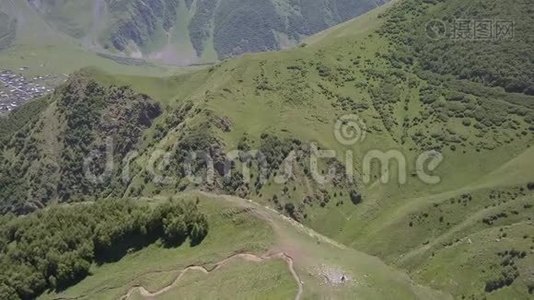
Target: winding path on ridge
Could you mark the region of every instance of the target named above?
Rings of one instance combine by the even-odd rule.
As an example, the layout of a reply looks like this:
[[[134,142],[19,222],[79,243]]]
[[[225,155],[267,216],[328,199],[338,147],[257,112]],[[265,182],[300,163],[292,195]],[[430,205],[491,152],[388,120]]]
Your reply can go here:
[[[298,291],[295,297],[296,300],[300,300],[303,290],[302,281],[296,272],[293,265],[293,259],[285,253],[280,253],[269,255],[259,256],[252,254],[245,254],[235,254],[215,264],[215,267],[209,270],[202,266],[193,265],[186,268],[181,271],[172,283],[155,292],[151,292],[142,286],[139,285],[131,287],[126,294],[119,299],[124,300],[128,300],[134,292],[139,291],[142,297],[147,298],[151,298],[159,296],[171,290],[177,286],[183,276],[189,271],[197,271],[206,274],[216,271],[235,259],[240,259],[251,262],[259,263],[274,259],[283,259],[287,264],[290,272],[297,283],[298,287]]]
[[[234,203],[244,208],[252,208],[255,215],[260,218],[268,222],[279,236],[284,236],[286,233],[284,229],[279,226],[280,224],[274,220],[282,221],[289,225],[294,229],[310,237],[340,249],[347,249],[347,246],[331,239],[300,223],[286,216],[270,207],[264,206],[252,200],[228,195],[215,194],[203,191],[194,191],[192,192],[206,197],[210,199],[222,199],[226,201]]]
[[[174,270],[180,272],[170,284],[156,291],[152,292],[140,285],[133,286],[119,299],[124,300],[128,300],[135,292],[139,292],[142,297],[150,299],[164,294],[177,287],[184,275],[190,271],[197,271],[205,274],[209,274],[220,269],[234,260],[239,259],[251,262],[259,263],[275,259],[280,259],[285,261],[292,276],[296,282],[298,287],[298,291],[295,297],[296,300],[300,300],[303,293],[303,282],[294,268],[294,257],[290,256],[283,248],[275,254],[267,254],[260,256],[253,254],[246,253],[236,254],[222,260],[209,270],[200,265],[193,265],[183,269]],[[201,191],[194,191],[193,193],[201,195],[211,199],[223,199],[245,208],[252,208],[256,216],[268,222],[278,234],[284,235],[284,230],[280,228],[275,219],[281,220],[295,229],[311,237],[342,249],[346,247],[316,232],[270,208],[262,206],[254,201],[232,196],[215,194]]]

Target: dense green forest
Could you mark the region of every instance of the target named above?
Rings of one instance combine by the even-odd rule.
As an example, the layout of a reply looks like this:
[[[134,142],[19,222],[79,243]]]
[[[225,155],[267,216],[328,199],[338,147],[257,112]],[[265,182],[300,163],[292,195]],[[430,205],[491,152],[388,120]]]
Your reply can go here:
[[[398,62],[406,63],[421,71],[430,71],[442,75],[453,75],[457,78],[469,80],[493,87],[502,87],[508,92],[534,95],[534,52],[531,48],[534,38],[534,7],[531,2],[519,0],[505,1],[486,1],[482,0],[468,1],[453,0],[449,1],[439,0],[407,0],[401,2],[387,13],[387,20],[382,32],[386,34],[395,45],[394,59]],[[430,25],[436,23],[442,26],[442,32],[429,33]],[[483,32],[479,29],[483,20],[487,26],[484,38],[480,37]]]
[[[72,76],[66,83],[47,98],[31,102],[0,121],[0,192],[4,197],[0,207],[1,212],[26,213],[44,205],[54,198],[65,202],[86,197],[93,199],[101,193],[119,196],[125,187],[120,177],[119,169],[115,168],[112,175],[96,183],[84,175],[84,160],[96,151],[113,155],[114,164],[120,164],[126,155],[141,144],[144,130],[152,126],[152,121],[162,113],[159,104],[147,96],[134,92],[130,87],[108,86],[98,83],[82,71]],[[102,174],[106,168],[106,155],[97,155],[91,170],[96,174]]]
[[[40,112],[46,109],[47,103],[48,98],[44,98],[32,101],[16,109],[9,114],[9,117],[4,117],[0,118],[0,144],[7,144],[13,133],[21,129],[25,125],[32,120],[38,118]]]
[[[162,246],[169,247],[179,246],[188,239],[193,246],[199,244],[209,232],[206,216],[199,211],[196,203],[188,202],[170,201],[154,206],[136,203],[128,200],[102,200],[97,202],[63,206],[54,206],[29,215],[18,217],[7,215],[0,217],[0,294],[0,299],[32,299],[48,289],[62,290],[80,281],[90,274],[91,265],[115,261],[127,254],[155,242],[160,241]]]

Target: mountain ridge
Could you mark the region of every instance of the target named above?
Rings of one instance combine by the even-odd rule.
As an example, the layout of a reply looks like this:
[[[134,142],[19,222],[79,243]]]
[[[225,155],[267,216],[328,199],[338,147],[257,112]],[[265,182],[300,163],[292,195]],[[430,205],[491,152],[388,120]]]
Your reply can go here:
[[[28,9],[32,9],[54,29],[79,41],[88,49],[105,53],[181,65],[210,62],[245,53],[277,50],[296,45],[305,37],[352,18],[387,2],[383,0],[362,0],[356,1],[334,0],[317,0],[302,2],[291,0],[267,0],[246,2],[231,0],[168,0],[134,1],[102,0],[91,2],[73,2],[42,0],[30,0]],[[26,11],[19,9],[12,17],[25,18]]]

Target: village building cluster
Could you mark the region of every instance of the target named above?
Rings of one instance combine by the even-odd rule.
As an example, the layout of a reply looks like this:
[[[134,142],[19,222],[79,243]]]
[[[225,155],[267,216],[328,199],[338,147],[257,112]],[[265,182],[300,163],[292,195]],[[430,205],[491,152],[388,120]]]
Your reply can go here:
[[[51,75],[43,76],[38,76],[28,79],[22,75],[16,73],[10,70],[6,70],[0,69],[0,113],[9,112],[28,101],[45,95],[52,92],[52,88],[46,83]],[[21,68],[22,72],[25,69]]]

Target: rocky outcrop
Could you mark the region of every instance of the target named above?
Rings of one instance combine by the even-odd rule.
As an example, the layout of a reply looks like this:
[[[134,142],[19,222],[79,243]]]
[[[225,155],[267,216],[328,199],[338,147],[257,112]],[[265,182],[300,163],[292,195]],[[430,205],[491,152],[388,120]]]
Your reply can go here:
[[[123,51],[131,41],[139,46],[144,46],[158,30],[162,30],[167,31],[175,24],[177,16],[177,10],[179,6],[179,0],[146,0],[124,1],[116,1],[108,0],[108,5],[110,13],[116,21],[111,27],[109,31],[113,45],[116,49]]]

